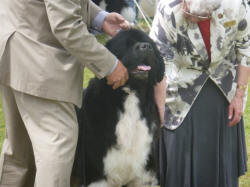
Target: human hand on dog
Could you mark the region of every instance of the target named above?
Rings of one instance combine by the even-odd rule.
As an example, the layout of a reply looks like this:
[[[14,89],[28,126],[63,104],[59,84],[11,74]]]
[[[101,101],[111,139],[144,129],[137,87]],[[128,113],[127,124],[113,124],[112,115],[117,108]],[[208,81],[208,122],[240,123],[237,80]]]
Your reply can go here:
[[[113,37],[114,36],[121,30],[119,29],[127,30],[129,27],[129,22],[124,19],[120,14],[116,13],[112,12],[114,13],[109,13],[104,20],[102,27],[102,30],[107,34]]]
[[[118,63],[116,67],[113,72],[106,77],[107,81],[107,84],[112,86],[113,89],[115,89],[119,87],[124,85],[128,79],[128,74],[127,70],[123,64],[119,61],[118,62]]]

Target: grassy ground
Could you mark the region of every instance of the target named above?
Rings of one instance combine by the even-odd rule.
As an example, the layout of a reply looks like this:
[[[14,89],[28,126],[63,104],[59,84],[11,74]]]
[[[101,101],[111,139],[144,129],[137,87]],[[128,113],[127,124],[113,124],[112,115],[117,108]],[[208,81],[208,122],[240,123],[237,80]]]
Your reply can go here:
[[[250,157],[250,92],[249,90],[248,97],[249,98],[248,100],[246,108],[244,113],[245,127],[246,139],[248,154],[249,159]],[[1,100],[0,103],[0,151],[1,149],[2,144],[4,137],[4,120]],[[249,170],[245,175],[240,178],[240,187],[250,187],[250,172]],[[86,87],[88,83],[88,80],[93,77],[93,74],[87,69],[85,69],[85,74],[84,79],[85,81],[83,86]],[[107,38],[101,35],[102,36],[98,36],[99,42],[100,40],[103,44],[107,39]],[[250,171],[250,161],[250,160],[248,160],[248,167]],[[250,87],[250,80],[249,82],[249,89]]]
[[[1,149],[2,144],[4,137],[4,120],[2,108],[2,103],[0,99],[0,151]]]
[[[244,112],[245,129],[246,139],[247,148],[248,154],[248,171],[245,175],[240,178],[240,187],[250,187],[250,91],[249,89],[248,95],[248,99],[246,108]],[[248,86],[250,89],[250,80]]]

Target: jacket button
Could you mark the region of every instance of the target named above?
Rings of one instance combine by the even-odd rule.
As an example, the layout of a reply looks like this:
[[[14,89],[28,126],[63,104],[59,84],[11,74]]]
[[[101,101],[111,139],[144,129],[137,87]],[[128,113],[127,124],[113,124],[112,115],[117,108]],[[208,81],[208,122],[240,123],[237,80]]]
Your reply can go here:
[[[219,19],[223,18],[223,14],[219,13],[218,16]]]

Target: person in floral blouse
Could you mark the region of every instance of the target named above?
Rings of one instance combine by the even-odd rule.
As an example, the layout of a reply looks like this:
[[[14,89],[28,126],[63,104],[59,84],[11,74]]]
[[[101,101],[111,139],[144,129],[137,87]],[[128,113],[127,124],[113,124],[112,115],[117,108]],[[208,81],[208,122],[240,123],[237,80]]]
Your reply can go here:
[[[160,149],[159,159],[160,163],[160,187],[238,187],[238,177],[244,174],[247,169],[246,159],[247,160],[243,119],[242,115],[246,103],[248,78],[250,74],[250,10],[246,0],[160,0],[158,6],[150,35],[157,45],[165,62],[166,75],[164,80],[155,87],[156,98],[161,116],[162,126],[159,145]]]

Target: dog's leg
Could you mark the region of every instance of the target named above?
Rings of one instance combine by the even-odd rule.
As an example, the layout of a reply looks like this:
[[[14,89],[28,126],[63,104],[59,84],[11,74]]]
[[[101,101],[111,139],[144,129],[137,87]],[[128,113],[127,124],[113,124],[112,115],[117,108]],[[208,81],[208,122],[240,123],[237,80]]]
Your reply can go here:
[[[136,178],[132,181],[127,184],[126,187],[142,187],[143,186],[144,187],[142,182],[138,177]]]
[[[145,170],[145,173],[141,174],[142,175],[137,177],[126,186],[128,187],[153,187],[157,186],[157,182],[158,184],[156,177],[150,172],[146,172]]]

